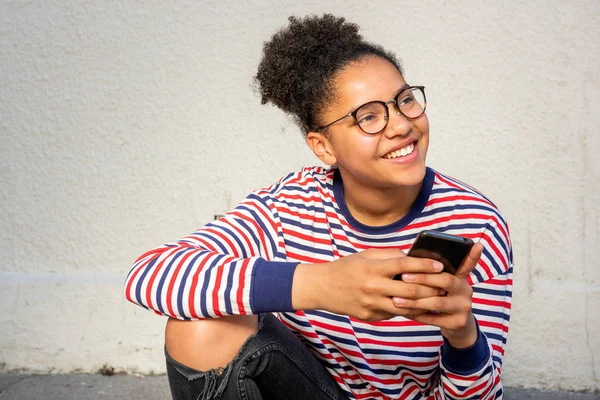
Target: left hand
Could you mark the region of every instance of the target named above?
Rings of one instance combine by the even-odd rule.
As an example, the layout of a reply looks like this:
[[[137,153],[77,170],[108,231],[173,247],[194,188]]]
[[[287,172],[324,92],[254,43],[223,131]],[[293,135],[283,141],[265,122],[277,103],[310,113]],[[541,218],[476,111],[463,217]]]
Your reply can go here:
[[[409,318],[422,323],[439,327],[443,336],[456,348],[465,348],[474,344],[477,339],[477,328],[472,311],[472,297],[473,291],[466,278],[476,266],[481,255],[483,247],[480,243],[476,243],[472,248],[469,254],[455,275],[447,273],[405,273],[401,275],[403,281],[426,286],[440,288],[446,291],[447,296],[438,296],[416,299],[409,299],[394,297],[393,302],[396,307],[408,310],[418,309],[431,311],[432,312],[410,316]]]

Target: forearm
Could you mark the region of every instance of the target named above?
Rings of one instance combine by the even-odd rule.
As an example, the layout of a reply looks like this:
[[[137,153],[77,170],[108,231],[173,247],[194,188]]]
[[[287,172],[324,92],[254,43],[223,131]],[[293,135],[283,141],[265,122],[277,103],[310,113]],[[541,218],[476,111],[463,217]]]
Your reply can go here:
[[[296,263],[269,261],[260,258],[234,258],[201,249],[181,247],[172,248],[166,247],[161,251],[157,251],[136,263],[127,278],[125,292],[127,299],[134,303],[160,314],[180,319],[196,319],[218,317],[229,315],[243,315],[274,311],[291,311],[291,285]]]
[[[323,309],[323,288],[325,279],[323,265],[315,264],[299,264],[295,270],[293,278],[292,293],[292,306],[294,310],[306,310]]]

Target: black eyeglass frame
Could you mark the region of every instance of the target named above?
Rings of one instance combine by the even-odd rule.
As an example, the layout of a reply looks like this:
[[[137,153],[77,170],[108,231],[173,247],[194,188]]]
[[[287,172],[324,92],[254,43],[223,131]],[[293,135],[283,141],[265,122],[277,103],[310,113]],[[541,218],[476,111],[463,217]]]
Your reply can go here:
[[[353,117],[358,127],[366,134],[375,135],[383,131],[387,126],[389,122],[389,115],[388,104],[392,103],[395,105],[395,109],[407,119],[412,120],[419,118],[425,113],[427,102],[425,92],[425,86],[409,86],[400,90],[394,98],[386,102],[377,100],[368,102],[359,106],[354,110],[338,119],[330,123],[320,127],[315,128],[315,132],[319,132],[338,122],[343,120],[349,117]],[[360,125],[356,117],[359,110],[365,106],[376,103],[383,105],[386,113],[385,118],[386,122],[382,129],[374,133],[366,132]],[[400,108],[398,105],[398,99],[400,95],[408,90],[413,90],[416,89],[420,90],[423,96],[423,102],[424,102],[422,111],[418,116],[412,117],[407,116]]]

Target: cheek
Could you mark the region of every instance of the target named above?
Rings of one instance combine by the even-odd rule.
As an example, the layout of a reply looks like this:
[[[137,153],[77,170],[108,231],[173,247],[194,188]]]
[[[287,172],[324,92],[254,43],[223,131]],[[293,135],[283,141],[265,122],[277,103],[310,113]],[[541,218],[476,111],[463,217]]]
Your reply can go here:
[[[419,118],[415,125],[416,125],[418,130],[422,133],[422,135],[428,136],[429,132],[429,121],[426,114],[425,114],[420,118]]]
[[[425,114],[424,117],[420,119],[414,123],[414,127],[421,133],[421,141],[425,146],[426,149],[428,144],[429,138],[429,122]]]
[[[374,137],[363,135],[357,132],[345,132],[346,134],[345,140],[337,143],[335,145],[350,163],[354,159],[369,157],[376,153],[377,147],[377,142],[376,137]]]

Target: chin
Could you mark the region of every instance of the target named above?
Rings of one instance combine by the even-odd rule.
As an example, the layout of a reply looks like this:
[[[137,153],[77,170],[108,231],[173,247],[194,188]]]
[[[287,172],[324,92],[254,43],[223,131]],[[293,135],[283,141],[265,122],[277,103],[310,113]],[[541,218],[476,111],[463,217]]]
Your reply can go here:
[[[417,166],[416,165],[408,170],[398,174],[395,180],[399,185],[404,186],[413,186],[420,185],[423,181],[425,177],[426,169],[425,164],[423,163]]]

